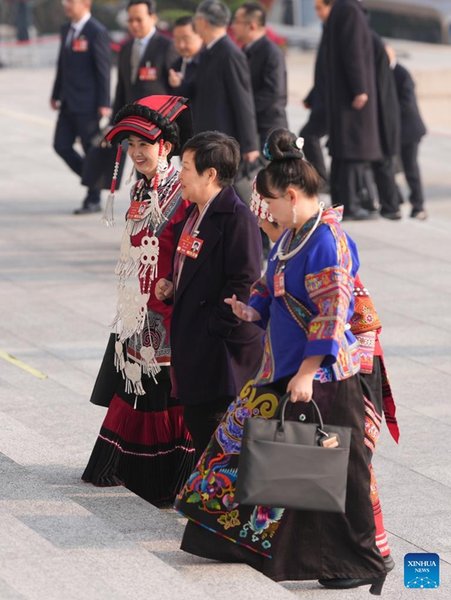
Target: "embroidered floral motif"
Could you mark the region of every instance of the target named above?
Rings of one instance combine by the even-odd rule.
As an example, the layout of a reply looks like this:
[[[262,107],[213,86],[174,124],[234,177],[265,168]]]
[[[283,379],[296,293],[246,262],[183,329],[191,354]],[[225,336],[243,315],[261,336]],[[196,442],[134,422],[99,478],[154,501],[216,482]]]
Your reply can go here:
[[[283,509],[263,507],[239,506],[234,500],[239,454],[245,418],[256,417],[272,418],[278,405],[278,396],[267,388],[256,388],[251,380],[243,389],[239,397],[230,406],[194,471],[177,498],[176,507],[185,516],[232,541],[242,543],[254,551],[269,557],[268,551],[271,546],[271,538],[275,535],[283,514]]]
[[[220,516],[217,520],[223,526],[225,530],[242,525],[238,517],[239,515],[238,510],[234,510],[229,513],[225,513]]]

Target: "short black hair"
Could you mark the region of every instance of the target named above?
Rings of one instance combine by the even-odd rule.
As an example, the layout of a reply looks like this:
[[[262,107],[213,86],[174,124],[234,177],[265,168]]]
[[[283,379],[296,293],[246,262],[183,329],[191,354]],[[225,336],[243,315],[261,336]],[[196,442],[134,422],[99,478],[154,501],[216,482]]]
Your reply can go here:
[[[237,7],[236,11],[237,10],[244,10],[246,17],[253,21],[255,21],[260,27],[264,27],[266,24],[266,12],[262,5],[257,2],[247,2]]]
[[[148,13],[151,14],[155,14],[157,10],[156,0],[129,0],[128,4],[127,5],[127,10],[132,6],[142,4],[146,5],[148,9]]]
[[[197,173],[200,175],[209,168],[214,168],[217,172],[217,179],[220,186],[225,187],[232,184],[235,178],[240,160],[240,150],[238,142],[232,137],[218,131],[207,131],[195,135],[183,146],[181,154],[187,151],[192,151],[194,154],[194,162]]]
[[[189,15],[185,15],[176,19],[173,25],[173,30],[177,27],[181,27],[185,26],[190,25],[193,27],[193,17]]]

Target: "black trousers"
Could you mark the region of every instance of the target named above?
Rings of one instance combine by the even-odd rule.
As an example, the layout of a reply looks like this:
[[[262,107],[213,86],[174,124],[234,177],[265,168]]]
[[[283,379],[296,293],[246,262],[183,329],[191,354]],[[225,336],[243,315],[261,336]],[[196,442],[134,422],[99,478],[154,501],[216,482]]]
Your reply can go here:
[[[54,148],[57,154],[64,160],[71,170],[81,177],[85,158],[74,149],[74,144],[77,138],[80,139],[85,156],[92,145],[92,138],[99,133],[99,118],[97,114],[73,113],[63,106],[59,112],[54,139]],[[95,204],[100,202],[100,190],[93,188],[89,188],[86,196],[85,203]]]
[[[409,198],[412,208],[412,213],[418,213],[424,209],[424,198],[420,172],[418,162],[418,152],[419,142],[412,142],[401,146],[401,158],[404,174],[410,190],[410,194]]]
[[[299,135],[304,138],[304,144],[303,151],[307,160],[315,167],[318,173],[324,181],[328,181],[328,176],[323,153],[320,141],[327,133],[326,129],[321,129],[309,120],[301,129]]]
[[[393,157],[386,156],[381,160],[372,163],[373,172],[379,198],[380,210],[381,213],[394,213],[399,211],[399,200],[400,194],[395,179],[395,170]]]
[[[344,205],[344,216],[351,216],[357,213],[362,207],[362,201],[361,192],[365,174],[366,163],[361,161],[354,161],[332,158],[330,181],[332,205]]]
[[[197,405],[184,405],[184,422],[191,436],[196,452],[196,463],[204,451],[227,409],[233,400],[233,397],[223,397],[208,403]]]

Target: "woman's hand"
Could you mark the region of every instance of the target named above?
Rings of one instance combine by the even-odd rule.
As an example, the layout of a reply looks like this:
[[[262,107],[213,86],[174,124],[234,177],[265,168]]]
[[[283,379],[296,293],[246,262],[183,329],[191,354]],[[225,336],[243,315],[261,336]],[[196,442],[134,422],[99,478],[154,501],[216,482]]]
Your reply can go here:
[[[224,299],[225,303],[231,306],[233,313],[239,318],[244,321],[251,322],[255,321],[259,321],[261,318],[260,314],[253,308],[238,300],[237,299],[237,295],[233,294],[232,298],[228,298]]]
[[[305,375],[298,372],[289,382],[287,388],[287,392],[289,392],[291,396],[291,402],[310,402],[312,398],[313,392],[313,377],[310,375]]]
[[[288,383],[287,390],[291,395],[291,402],[310,402],[313,395],[313,380],[316,373],[324,359],[324,355],[314,355],[304,359],[298,371]]]
[[[168,299],[172,297],[174,290],[174,286],[172,282],[168,280],[164,279],[160,279],[156,284],[155,289],[155,295],[158,300],[163,301]]]

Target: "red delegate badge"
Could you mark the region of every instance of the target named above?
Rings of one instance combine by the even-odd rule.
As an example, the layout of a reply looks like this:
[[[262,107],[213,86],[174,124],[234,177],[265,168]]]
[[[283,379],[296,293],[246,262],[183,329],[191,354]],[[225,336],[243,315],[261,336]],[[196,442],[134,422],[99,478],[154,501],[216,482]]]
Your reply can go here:
[[[155,81],[157,78],[157,68],[148,66],[144,66],[139,68],[139,80],[144,81]]]
[[[284,295],[285,293],[285,282],[284,271],[277,273],[274,276],[274,293],[275,297],[280,297]]]
[[[127,214],[127,218],[131,220],[138,221],[144,218],[149,205],[149,203],[144,201],[139,201],[133,200],[130,206]]]
[[[72,50],[75,52],[87,52],[88,50],[88,40],[82,37],[73,40],[72,45]]]
[[[177,248],[177,252],[190,258],[197,259],[203,244],[203,240],[197,237],[192,236],[188,234],[184,234],[180,239]]]

